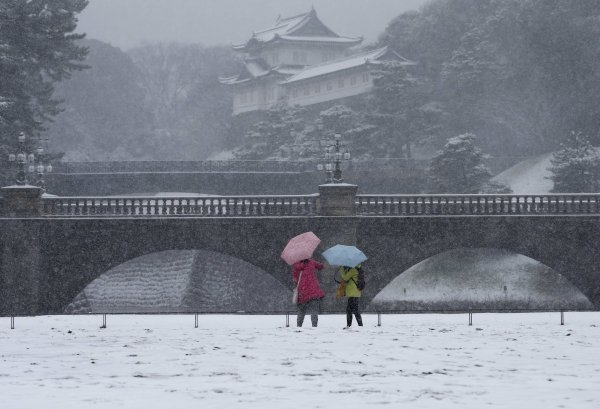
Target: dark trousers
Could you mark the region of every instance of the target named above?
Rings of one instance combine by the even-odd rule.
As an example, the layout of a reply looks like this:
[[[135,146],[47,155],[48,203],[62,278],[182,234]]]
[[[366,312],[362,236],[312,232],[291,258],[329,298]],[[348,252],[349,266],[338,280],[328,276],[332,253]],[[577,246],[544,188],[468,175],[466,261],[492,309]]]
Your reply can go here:
[[[347,327],[351,326],[352,322],[352,314],[354,314],[357,322],[359,326],[363,326],[362,319],[359,308],[359,303],[360,297],[348,297],[347,302],[346,314],[347,322]]]
[[[298,305],[297,324],[298,327],[302,327],[305,316],[308,311],[311,315],[311,322],[313,327],[317,327],[318,321],[318,313],[320,312],[321,304],[321,299],[315,299]]]

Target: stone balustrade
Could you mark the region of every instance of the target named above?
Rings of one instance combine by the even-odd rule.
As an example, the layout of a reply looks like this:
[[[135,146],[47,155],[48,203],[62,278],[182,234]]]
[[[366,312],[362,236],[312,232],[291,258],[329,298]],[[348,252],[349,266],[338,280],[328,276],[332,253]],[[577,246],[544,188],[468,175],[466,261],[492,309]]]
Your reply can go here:
[[[98,217],[102,216],[113,217],[181,217],[185,216],[222,217],[296,216],[311,216],[316,214],[317,204],[317,195],[307,195],[303,196],[222,196],[172,197],[46,197],[42,199],[41,215],[45,217]]]
[[[356,194],[357,186],[346,184],[327,184],[319,186],[319,193],[306,195],[276,195],[208,196],[204,195],[172,196],[101,196],[63,197],[41,194],[41,189],[31,186],[2,188],[4,198],[0,197],[0,214],[6,217],[97,217],[101,216],[116,217],[170,217],[191,216],[214,217],[327,216],[446,216],[517,215],[565,215],[600,214],[600,194],[548,194],[526,195],[502,194],[454,194],[426,195],[386,194],[376,195]]]
[[[417,215],[424,216],[447,215],[552,215],[595,214],[600,213],[600,194],[551,194],[529,195],[499,194],[479,194],[457,195],[446,194],[442,195],[356,195],[356,203],[357,214],[363,216],[408,216]]]

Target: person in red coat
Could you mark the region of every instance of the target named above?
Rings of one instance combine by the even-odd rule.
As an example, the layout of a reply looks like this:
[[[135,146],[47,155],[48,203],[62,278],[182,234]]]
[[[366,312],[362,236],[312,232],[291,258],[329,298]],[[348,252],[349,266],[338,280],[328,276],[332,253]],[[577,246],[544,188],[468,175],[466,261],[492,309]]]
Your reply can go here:
[[[300,279],[298,287],[298,303],[297,326],[301,328],[307,311],[311,314],[312,327],[316,327],[318,323],[318,316],[321,306],[321,299],[324,298],[325,294],[320,285],[317,275],[317,271],[323,268],[324,265],[312,259],[307,259],[297,262],[293,266],[293,280],[296,285]]]

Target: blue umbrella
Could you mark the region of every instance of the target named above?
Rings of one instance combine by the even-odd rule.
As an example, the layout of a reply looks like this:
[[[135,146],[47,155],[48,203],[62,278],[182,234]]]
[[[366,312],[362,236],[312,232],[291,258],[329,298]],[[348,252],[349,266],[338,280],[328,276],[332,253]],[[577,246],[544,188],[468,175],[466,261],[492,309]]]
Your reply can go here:
[[[368,259],[367,256],[355,246],[341,245],[338,244],[328,249],[322,253],[329,264],[337,266],[343,266],[354,267]]]

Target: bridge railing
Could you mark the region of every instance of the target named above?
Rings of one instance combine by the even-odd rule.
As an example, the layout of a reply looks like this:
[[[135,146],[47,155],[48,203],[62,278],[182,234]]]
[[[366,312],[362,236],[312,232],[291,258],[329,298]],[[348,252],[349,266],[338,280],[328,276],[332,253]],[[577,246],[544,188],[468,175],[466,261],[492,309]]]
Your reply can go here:
[[[52,172],[68,174],[93,174],[116,173],[166,173],[189,172],[298,172],[311,171],[317,167],[311,162],[301,161],[267,160],[208,160],[204,161],[129,161],[107,162],[58,162]]]
[[[457,195],[444,194],[440,195],[357,195],[355,203],[357,214],[367,216],[384,216],[397,215],[401,216],[420,215],[498,215],[593,214],[600,213],[600,194],[551,194],[529,195],[499,194],[481,194]]]
[[[316,215],[318,194],[312,195],[246,196],[209,196],[187,197],[43,197],[41,215],[45,217],[96,217],[100,216],[115,217],[167,217],[171,216],[234,217],[275,216],[307,216]]]

